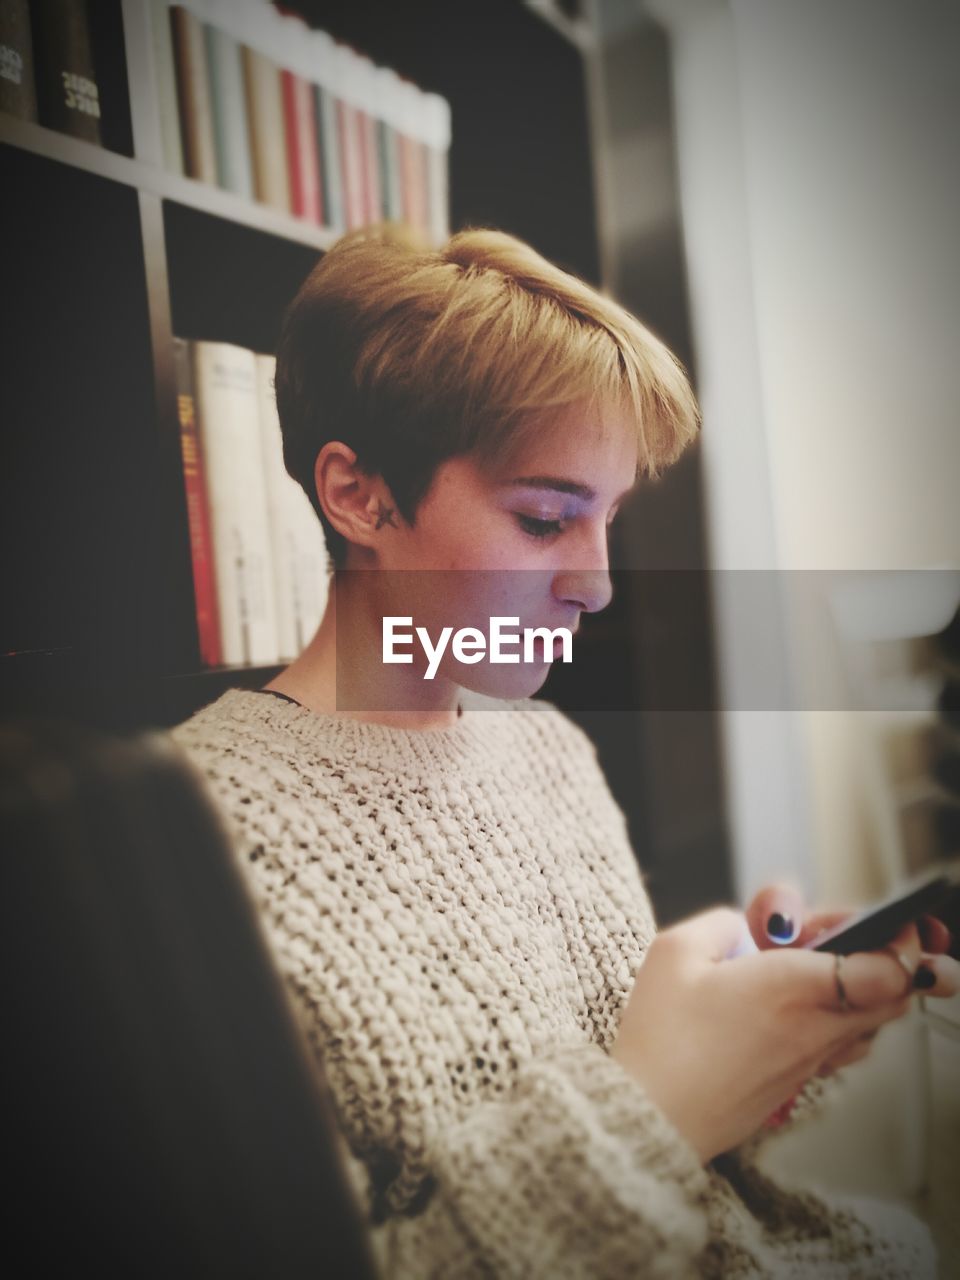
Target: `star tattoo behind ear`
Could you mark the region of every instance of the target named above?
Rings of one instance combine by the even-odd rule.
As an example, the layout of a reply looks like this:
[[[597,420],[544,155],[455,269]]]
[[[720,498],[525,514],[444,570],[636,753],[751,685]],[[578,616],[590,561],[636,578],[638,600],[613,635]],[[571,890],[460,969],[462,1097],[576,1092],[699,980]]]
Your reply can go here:
[[[375,529],[379,531],[385,524],[389,524],[392,528],[397,528],[394,518],[394,509],[385,505],[382,500],[378,500],[378,509]]]

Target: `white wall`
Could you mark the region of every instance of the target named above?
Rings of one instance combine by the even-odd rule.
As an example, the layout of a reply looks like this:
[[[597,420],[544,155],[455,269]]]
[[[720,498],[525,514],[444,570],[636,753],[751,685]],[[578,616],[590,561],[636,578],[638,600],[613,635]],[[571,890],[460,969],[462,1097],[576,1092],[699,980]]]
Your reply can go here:
[[[960,5],[938,0],[650,0],[647,6],[671,31],[684,229],[689,257],[691,301],[704,413],[704,454],[713,561],[718,568],[857,569],[940,565],[960,561],[960,432],[957,421],[960,386],[960,169],[954,124],[960,117]],[[812,849],[819,893],[836,898],[854,897],[870,884],[868,836],[856,802],[856,736],[843,712],[761,716],[736,711],[727,716],[728,772],[741,883],[749,885],[784,862],[809,884],[801,842]],[[821,601],[787,593],[784,603],[785,648],[802,697],[811,669],[832,652]],[[720,592],[718,618],[722,662],[736,698],[742,631]]]
[[[960,549],[958,394],[960,390],[960,168],[956,133],[960,109],[960,5],[937,0],[733,0],[756,307],[779,535],[785,567],[917,567],[954,558]]]

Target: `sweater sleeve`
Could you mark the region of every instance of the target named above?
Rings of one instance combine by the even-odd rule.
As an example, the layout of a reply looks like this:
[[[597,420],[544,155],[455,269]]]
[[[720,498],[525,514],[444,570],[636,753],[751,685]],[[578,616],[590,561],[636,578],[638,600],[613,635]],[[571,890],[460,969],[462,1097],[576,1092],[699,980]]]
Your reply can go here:
[[[582,1045],[526,1064],[506,1098],[479,1104],[432,1142],[433,1195],[420,1216],[391,1218],[375,1232],[375,1247],[387,1277],[474,1277],[619,1278],[630,1274],[665,1280],[698,1273],[696,1260],[706,1243],[709,1179],[693,1151],[623,1068],[596,1045]]]

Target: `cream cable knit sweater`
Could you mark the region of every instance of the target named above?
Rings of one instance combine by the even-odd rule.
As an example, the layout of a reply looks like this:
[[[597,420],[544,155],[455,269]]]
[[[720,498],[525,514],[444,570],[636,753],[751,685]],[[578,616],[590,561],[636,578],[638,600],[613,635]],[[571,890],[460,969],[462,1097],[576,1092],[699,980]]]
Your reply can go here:
[[[270,696],[233,690],[174,731],[232,820],[244,864],[278,960],[324,1067],[370,1208],[375,1247],[386,1276],[543,1278],[815,1277],[819,1280],[917,1280],[932,1273],[925,1233],[907,1216],[885,1205],[882,1231],[866,1226],[866,1210],[783,1192],[735,1154],[705,1168],[632,1077],[608,1056],[621,1012],[655,926],[624,826],[587,738],[556,710],[542,703],[476,703],[452,729],[416,732],[317,714]]]

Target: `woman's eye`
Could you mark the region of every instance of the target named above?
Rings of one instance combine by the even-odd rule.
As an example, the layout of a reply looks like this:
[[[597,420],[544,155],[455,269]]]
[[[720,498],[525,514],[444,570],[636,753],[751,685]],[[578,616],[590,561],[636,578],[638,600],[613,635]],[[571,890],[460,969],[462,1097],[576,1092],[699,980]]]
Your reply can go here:
[[[565,527],[565,521],[558,519],[546,519],[517,513],[516,518],[521,528],[532,537],[543,539],[561,534]]]

